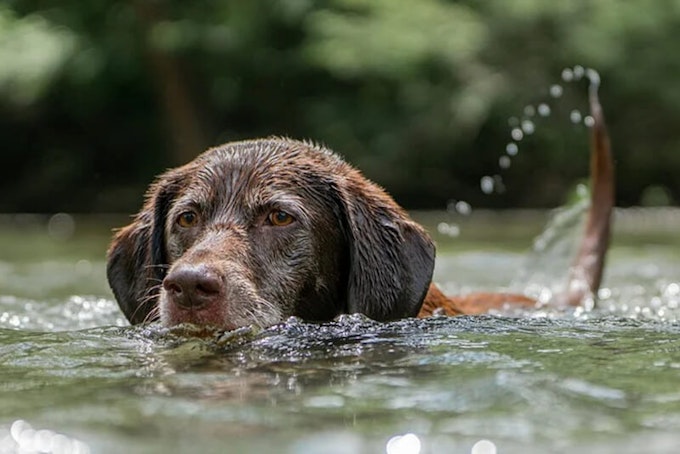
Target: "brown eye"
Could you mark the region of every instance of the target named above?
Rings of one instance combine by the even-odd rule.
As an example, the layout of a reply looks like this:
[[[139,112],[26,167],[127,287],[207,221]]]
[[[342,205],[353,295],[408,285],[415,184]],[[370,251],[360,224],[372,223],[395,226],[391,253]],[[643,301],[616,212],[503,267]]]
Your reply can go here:
[[[268,220],[271,225],[279,227],[284,226],[291,224],[294,220],[293,216],[283,211],[276,210],[271,212],[268,216]]]
[[[198,221],[198,217],[196,213],[192,211],[187,211],[181,213],[178,217],[176,222],[180,227],[185,228],[193,227]]]

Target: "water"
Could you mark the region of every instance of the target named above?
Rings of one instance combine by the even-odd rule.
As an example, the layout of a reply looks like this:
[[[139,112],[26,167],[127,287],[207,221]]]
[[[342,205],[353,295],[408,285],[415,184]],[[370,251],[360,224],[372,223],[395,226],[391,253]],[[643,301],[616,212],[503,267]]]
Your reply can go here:
[[[492,176],[486,175],[480,178],[480,188],[483,193],[489,195],[496,193],[503,193],[505,189],[502,173],[511,167],[512,159],[517,156],[520,150],[520,143],[529,136],[535,133],[542,120],[551,115],[552,109],[549,103],[562,102],[562,97],[565,92],[565,86],[572,85],[571,89],[579,89],[573,85],[578,85],[578,81],[587,80],[591,89],[597,90],[600,84],[600,74],[594,69],[579,65],[562,69],[561,82],[551,84],[537,106],[530,104],[525,105],[520,116],[512,116],[508,118],[509,134],[509,141],[505,148],[505,153],[498,158],[498,168],[500,173]],[[569,111],[568,119],[574,126],[582,123],[587,127],[592,127],[596,123],[591,115],[584,115],[578,108],[574,108]]]
[[[118,311],[105,282],[103,258],[110,225],[122,224],[126,219],[77,220],[68,230],[48,229],[48,219],[6,217],[0,222],[0,452],[164,453],[169,452],[396,453],[441,453],[513,453],[578,452],[601,453],[677,452],[680,441],[680,308],[680,242],[674,229],[680,220],[677,211],[620,212],[600,308],[590,312],[530,312],[478,317],[436,318],[380,324],[354,315],[321,326],[292,320],[261,332],[216,333],[207,331],[187,336],[189,328],[129,327]],[[480,210],[462,217],[460,236],[440,235],[436,280],[449,291],[502,290],[515,286],[519,270],[529,270],[537,254],[524,251],[546,218],[544,212],[488,213]],[[433,230],[456,213],[428,213],[417,216]]]

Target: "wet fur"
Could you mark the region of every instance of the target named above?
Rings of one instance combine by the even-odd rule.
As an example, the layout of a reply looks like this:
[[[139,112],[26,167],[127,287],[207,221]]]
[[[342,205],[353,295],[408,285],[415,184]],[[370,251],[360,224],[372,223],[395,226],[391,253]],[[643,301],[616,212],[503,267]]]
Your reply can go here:
[[[424,230],[382,190],[329,150],[316,145],[283,138],[272,138],[227,144],[207,151],[190,163],[161,175],[148,191],[145,204],[132,223],[117,233],[108,252],[107,276],[116,298],[127,319],[134,324],[160,319],[166,326],[186,322],[228,329],[246,325],[267,326],[294,315],[308,320],[325,321],[343,313],[361,313],[380,321],[416,316],[478,314],[511,306],[528,308],[536,306],[536,301],[523,295],[499,293],[479,293],[460,296],[445,296],[431,281],[435,256],[434,245]],[[597,95],[597,84],[591,84],[590,102],[594,123],[591,133],[591,202],[586,225],[574,263],[569,270],[565,294],[557,295],[553,304],[575,306],[595,299],[602,277],[609,239],[614,193],[613,163],[604,119]],[[219,299],[207,309],[182,308],[168,297],[166,277],[187,269],[199,276],[214,276],[220,287]],[[263,223],[263,217],[276,208],[291,213],[297,221],[292,226],[276,227]],[[197,211],[202,222],[189,230],[177,228],[175,220],[186,207]]]
[[[251,324],[266,326],[294,315],[310,320],[329,320],[341,313],[363,313],[376,320],[390,320],[417,315],[431,280],[435,255],[434,245],[423,229],[382,190],[333,153],[319,146],[282,138],[273,138],[228,144],[209,150],[187,165],[167,172],[150,187],[144,206],[132,224],[117,233],[108,254],[108,278],[119,305],[132,324],[159,319],[166,325],[191,322],[229,328]],[[217,271],[224,283],[225,295],[222,304],[207,311],[181,311],[170,302],[161,283],[176,267],[205,266]],[[267,225],[261,220],[273,209],[281,209],[293,215],[296,221],[294,226],[276,227]],[[190,229],[177,229],[174,219],[187,207],[199,212],[200,225]]]

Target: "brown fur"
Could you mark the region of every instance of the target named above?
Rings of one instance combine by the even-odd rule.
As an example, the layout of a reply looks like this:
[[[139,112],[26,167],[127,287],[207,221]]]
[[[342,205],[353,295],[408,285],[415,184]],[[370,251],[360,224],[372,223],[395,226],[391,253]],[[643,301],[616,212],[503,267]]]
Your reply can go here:
[[[388,194],[332,152],[316,145],[284,138],[270,138],[227,144],[207,151],[192,162],[161,175],[149,189],[145,204],[132,223],[116,233],[108,253],[107,275],[117,301],[131,324],[159,319],[168,326],[186,322],[228,329],[246,325],[267,326],[293,316],[319,321],[330,320],[341,313],[361,313],[380,321],[416,316],[476,314],[511,306],[532,307],[535,301],[522,295],[482,293],[458,297],[447,297],[431,281],[436,250],[428,235]],[[593,202],[589,214],[589,223],[570,277],[569,289],[579,289],[566,297],[569,304],[578,304],[587,295],[594,295],[599,285],[606,252],[613,192],[613,174],[601,109],[595,112],[592,169]],[[596,95],[591,97],[592,109],[599,108]]]
[[[423,318],[435,315],[447,315],[451,316],[460,315],[477,315],[487,313],[493,310],[501,311],[512,307],[531,308],[536,306],[536,301],[526,296],[522,295],[507,293],[492,293],[486,292],[474,293],[461,296],[446,296],[435,284],[431,284],[418,316],[418,317]]]
[[[134,222],[117,233],[109,252],[108,278],[119,304],[130,321],[136,323],[159,318],[167,325],[189,322],[232,328],[249,324],[265,326],[294,315],[311,320],[329,320],[341,313],[363,313],[377,320],[389,320],[417,315],[431,280],[435,250],[430,238],[386,193],[330,151],[314,145],[283,138],[273,138],[228,144],[209,150],[191,163],[162,175],[149,190],[146,203]],[[285,211],[295,219],[289,226],[274,226],[267,220],[271,212]],[[187,210],[194,212],[200,221],[188,229],[178,226],[177,220]]]

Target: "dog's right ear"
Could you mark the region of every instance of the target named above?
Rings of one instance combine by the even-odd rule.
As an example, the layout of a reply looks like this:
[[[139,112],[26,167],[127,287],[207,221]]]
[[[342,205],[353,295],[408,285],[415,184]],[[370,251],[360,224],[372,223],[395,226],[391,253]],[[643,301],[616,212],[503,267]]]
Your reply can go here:
[[[155,310],[159,292],[168,267],[165,237],[165,226],[167,214],[172,202],[177,194],[181,177],[179,171],[175,170],[162,175],[149,189],[144,206],[132,223],[117,232],[107,253],[107,276],[109,284],[121,309],[130,323],[137,324],[154,320],[159,318]]]
[[[346,312],[351,313],[361,313],[375,320],[384,321],[417,316],[431,282],[435,259],[435,246],[425,230],[412,220],[384,190],[364,178],[357,170],[345,176],[334,189],[337,194],[340,226],[349,244],[349,262]]]

